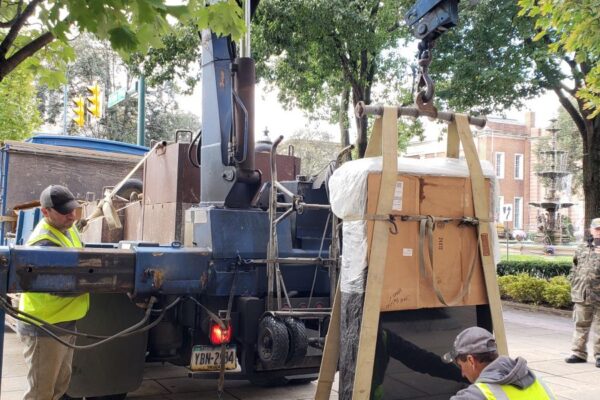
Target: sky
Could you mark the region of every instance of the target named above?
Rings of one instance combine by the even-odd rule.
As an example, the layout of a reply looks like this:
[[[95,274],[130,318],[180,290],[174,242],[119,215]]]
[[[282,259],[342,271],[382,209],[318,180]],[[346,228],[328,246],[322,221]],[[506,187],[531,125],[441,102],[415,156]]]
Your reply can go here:
[[[262,138],[264,129],[268,129],[270,138],[273,139],[278,135],[290,136],[299,130],[305,129],[326,131],[334,141],[339,137],[339,129],[337,125],[333,125],[324,121],[318,122],[311,121],[305,113],[299,109],[287,110],[278,102],[276,91],[268,92],[263,84],[257,84],[255,95],[256,102],[255,109],[255,122],[256,140]],[[513,109],[506,111],[505,117],[524,123],[525,111],[535,111],[536,127],[545,128],[550,125],[549,121],[557,116],[557,112],[560,105],[555,94],[550,91],[538,97],[525,101],[525,105],[521,110]],[[182,109],[201,116],[201,105],[200,84],[194,92],[191,96],[182,96],[178,101]],[[436,131],[426,132],[437,138],[439,125],[427,124]],[[356,130],[353,125],[350,131],[351,141],[355,139]],[[499,116],[495,114],[490,116]]]

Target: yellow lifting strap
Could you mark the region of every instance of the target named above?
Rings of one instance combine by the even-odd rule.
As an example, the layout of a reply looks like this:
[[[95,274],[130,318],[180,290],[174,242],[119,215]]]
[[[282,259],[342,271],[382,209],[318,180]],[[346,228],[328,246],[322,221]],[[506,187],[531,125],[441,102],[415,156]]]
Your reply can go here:
[[[341,301],[340,286],[339,281],[338,282],[333,304],[330,320],[325,342],[315,397],[316,400],[329,400],[338,364],[339,357],[340,341],[341,309]]]
[[[380,306],[387,252],[389,229],[387,220],[375,220],[370,243],[372,243],[369,256],[368,271],[359,342],[357,364],[361,366],[361,374],[355,374],[353,394],[353,399],[369,399],[380,310]],[[375,120],[370,140],[365,153],[365,157],[371,157],[382,156],[382,177],[380,187],[376,215],[390,215],[397,176],[397,107],[385,107],[383,117]],[[340,291],[339,286],[335,295],[330,325],[326,339],[322,360],[315,400],[329,400],[332,386],[339,358],[340,330],[340,312],[341,306]]]
[[[389,235],[389,227],[387,221],[375,220],[372,235],[370,252],[368,258],[368,268],[362,316],[356,365],[360,367],[361,374],[355,372],[353,390],[353,400],[367,400],[370,396],[381,304],[381,294],[383,286]],[[397,107],[385,107],[383,117],[375,122],[371,140],[367,149],[366,156],[382,156],[382,175],[377,202],[376,215],[391,215],[393,200],[398,171],[397,160]]]
[[[457,113],[449,125],[448,132],[447,153],[448,157],[459,158],[459,146],[461,142],[470,174],[475,217],[481,221],[488,221],[490,212],[489,205],[489,199],[486,195],[484,176],[469,124],[467,115]],[[503,355],[508,355],[508,349],[502,312],[502,308],[493,254],[492,237],[489,223],[482,222],[477,225],[479,249],[482,263],[493,327],[499,353]]]

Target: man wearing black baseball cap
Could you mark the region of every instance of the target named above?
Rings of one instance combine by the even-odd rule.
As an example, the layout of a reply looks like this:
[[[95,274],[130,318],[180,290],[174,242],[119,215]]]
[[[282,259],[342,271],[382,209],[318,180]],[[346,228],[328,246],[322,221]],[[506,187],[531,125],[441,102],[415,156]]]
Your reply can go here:
[[[26,323],[19,321],[17,331],[24,346],[24,355],[28,370],[28,388],[23,398],[25,400],[34,400],[57,399],[66,393],[70,381],[73,349],[60,343],[40,329],[38,322]],[[67,187],[52,184],[42,191],[40,197],[41,211],[44,217],[32,232],[27,242],[29,246],[48,246],[72,248],[83,248],[79,234],[74,225],[79,204]],[[43,321],[50,329],[52,325],[75,331],[75,322],[85,316],[89,307],[89,294],[74,295],[51,293],[22,293],[18,309]],[[65,342],[75,344],[75,335],[58,333]]]
[[[448,363],[454,362],[461,370],[463,376],[472,383],[469,387],[458,392],[451,400],[507,400],[516,399],[539,400],[555,399],[552,393],[529,369],[525,360],[519,357],[514,360],[508,357],[498,355],[496,342],[492,334],[485,329],[478,327],[472,327],[464,330],[456,337],[452,350],[443,356],[443,360]]]

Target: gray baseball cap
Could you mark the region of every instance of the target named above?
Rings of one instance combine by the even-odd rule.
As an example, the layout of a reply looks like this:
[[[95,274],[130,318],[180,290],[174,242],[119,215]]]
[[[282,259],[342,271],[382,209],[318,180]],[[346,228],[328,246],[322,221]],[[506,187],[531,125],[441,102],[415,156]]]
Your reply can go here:
[[[477,354],[497,351],[497,347],[496,342],[492,334],[484,328],[476,327],[470,327],[459,333],[455,339],[452,350],[448,353],[444,354],[442,358],[444,362],[451,363],[455,361],[456,357],[460,355]]]
[[[50,185],[41,192],[40,199],[41,208],[52,208],[64,215],[68,214],[72,211],[81,206],[68,188],[60,185]]]
[[[600,218],[593,218],[590,223],[590,227],[591,229],[595,229],[600,228]]]

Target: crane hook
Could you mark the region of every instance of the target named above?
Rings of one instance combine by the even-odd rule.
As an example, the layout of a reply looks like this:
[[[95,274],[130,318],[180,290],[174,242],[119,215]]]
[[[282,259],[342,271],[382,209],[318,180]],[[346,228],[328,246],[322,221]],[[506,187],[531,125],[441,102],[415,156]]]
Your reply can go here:
[[[415,99],[415,103],[418,109],[429,114],[434,118],[437,114],[437,110],[433,105],[433,101],[435,90],[435,85],[428,72],[428,68],[432,60],[431,49],[433,46],[433,42],[422,40],[419,44],[419,59],[418,61],[420,73],[417,88],[418,92]]]

